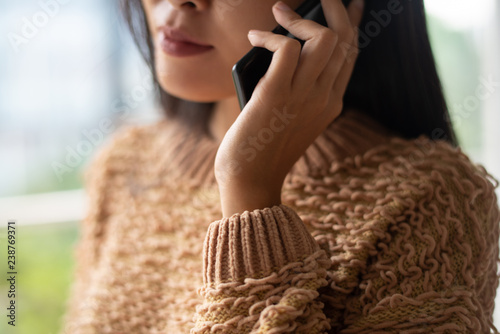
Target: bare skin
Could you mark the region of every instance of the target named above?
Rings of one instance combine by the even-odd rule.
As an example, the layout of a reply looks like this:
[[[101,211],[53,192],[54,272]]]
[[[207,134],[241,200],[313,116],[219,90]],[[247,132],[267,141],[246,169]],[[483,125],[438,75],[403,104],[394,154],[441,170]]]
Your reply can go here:
[[[229,217],[234,214],[281,204],[281,190],[285,177],[293,165],[328,125],[338,117],[342,110],[342,99],[353,70],[357,53],[357,40],[356,29],[362,18],[363,1],[353,1],[346,10],[341,0],[321,0],[328,27],[301,18],[282,2],[272,5],[272,16],[261,11],[273,4],[268,0],[244,1],[219,23],[216,18],[216,0],[191,1],[188,8],[182,0],[169,0],[174,6],[166,17],[173,22],[186,22],[190,18],[198,25],[194,31],[205,31],[204,41],[215,45],[215,52],[198,57],[197,61],[173,59],[160,54],[156,59],[163,77],[159,76],[164,89],[174,95],[196,101],[217,101],[210,127],[213,135],[221,140],[215,160],[215,174],[219,187],[223,217]],[[230,75],[230,67],[254,45],[266,48],[275,53],[270,68],[255,90],[250,101],[240,113]],[[306,41],[302,50],[298,41],[269,32],[277,22],[300,39]],[[153,17],[158,1],[143,0],[148,18]],[[223,31],[230,36],[229,41],[213,37],[222,34],[213,26],[218,27],[232,27]],[[301,1],[289,0],[285,3],[295,8]],[[251,45],[241,43],[243,31]],[[244,148],[253,148],[254,155]],[[150,20],[152,26],[156,23]]]

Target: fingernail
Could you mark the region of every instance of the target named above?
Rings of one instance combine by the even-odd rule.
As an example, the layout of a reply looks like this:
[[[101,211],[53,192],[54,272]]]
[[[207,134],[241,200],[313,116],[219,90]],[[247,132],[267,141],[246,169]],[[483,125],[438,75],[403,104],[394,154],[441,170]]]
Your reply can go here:
[[[250,41],[252,44],[257,43],[259,43],[261,41],[261,37],[258,30],[249,30],[248,35],[248,37]]]
[[[278,1],[275,6],[280,10],[285,11],[291,11],[291,9],[288,5],[281,1]]]
[[[359,10],[363,10],[364,8],[364,0],[353,0],[355,6],[357,6]]]

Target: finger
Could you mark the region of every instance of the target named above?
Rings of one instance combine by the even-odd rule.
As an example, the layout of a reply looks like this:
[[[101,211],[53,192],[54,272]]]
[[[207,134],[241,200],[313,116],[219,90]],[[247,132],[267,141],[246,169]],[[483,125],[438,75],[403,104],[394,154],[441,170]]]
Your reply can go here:
[[[355,55],[345,58],[345,61],[333,85],[332,90],[331,96],[334,100],[336,97],[343,97],[346,91],[349,82],[353,72],[355,64],[355,60],[359,52],[356,42],[358,38],[358,34],[356,32],[352,45],[356,47],[356,49],[351,49],[351,52],[355,53]]]
[[[343,36],[344,32],[352,26],[349,16],[346,9],[341,0],[321,0],[322,5],[324,14],[329,27],[334,31]]]
[[[339,37],[330,29],[310,20],[304,20],[295,12],[279,0],[273,7],[273,13],[277,22],[296,37],[305,41],[302,49],[296,74],[293,80],[301,85],[305,87],[311,86],[316,80],[325,67],[331,57]]]
[[[277,22],[293,35],[298,38],[305,41],[313,39],[316,37],[318,31],[320,31],[325,28],[321,25],[313,21],[304,19],[298,14],[289,7],[288,5],[281,1],[279,1],[274,4],[272,8],[274,16]]]
[[[331,86],[337,80],[337,76],[343,67],[345,62],[353,67],[359,53],[358,46],[358,28],[363,16],[364,4],[364,0],[352,0],[346,10],[341,1],[342,0],[329,0],[328,2],[331,6],[330,17],[334,19],[335,23],[332,23],[331,29],[338,29],[340,39],[334,52],[324,72],[318,80],[325,82]],[[324,17],[328,20],[327,13]],[[325,3],[323,6],[328,7]],[[325,13],[328,11],[325,8]]]
[[[333,85],[338,79],[339,74],[344,67],[349,66],[353,69],[359,52],[357,41],[358,41],[358,32],[357,27],[354,31],[350,41],[346,40],[340,41],[337,46],[329,62],[326,66],[325,69],[318,79],[318,84],[325,85],[331,89]]]
[[[301,48],[299,41],[277,34],[271,32],[255,30],[250,30],[248,37],[252,45],[255,46],[264,48],[274,53],[272,59],[271,63],[264,77],[267,78],[269,84],[273,87],[282,87],[288,84],[290,86],[298,64]]]
[[[364,7],[364,0],[352,0],[348,6],[347,10],[348,16],[353,27],[359,27],[360,24],[362,20]]]

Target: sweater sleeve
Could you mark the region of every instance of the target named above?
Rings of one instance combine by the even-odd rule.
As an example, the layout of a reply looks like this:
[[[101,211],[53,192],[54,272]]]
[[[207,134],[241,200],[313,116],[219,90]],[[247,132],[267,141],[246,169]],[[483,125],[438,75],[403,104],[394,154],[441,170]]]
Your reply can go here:
[[[322,304],[315,299],[319,294],[317,289],[327,284],[325,278],[329,260],[305,227],[302,221],[294,211],[285,205],[281,205],[236,215],[211,223],[204,244],[204,285],[199,291],[205,302],[197,308],[196,325],[191,333],[322,333],[329,328],[328,322],[322,310]]]

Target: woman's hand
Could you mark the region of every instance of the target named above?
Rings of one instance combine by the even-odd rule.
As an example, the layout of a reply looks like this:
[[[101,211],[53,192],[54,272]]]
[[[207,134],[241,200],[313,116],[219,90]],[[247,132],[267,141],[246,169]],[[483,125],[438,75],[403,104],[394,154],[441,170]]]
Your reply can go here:
[[[354,66],[357,53],[357,29],[362,17],[363,1],[353,0],[347,10],[340,0],[321,0],[328,27],[303,19],[287,6],[282,9],[279,2],[273,6],[273,13],[278,23],[298,38],[305,41],[303,49],[297,40],[269,32],[251,30],[248,37],[252,45],[266,48],[274,53],[270,67],[258,84],[245,108],[227,132],[218,150],[215,162],[215,173],[220,192],[223,216],[228,217],[235,213],[281,204],[281,189],[285,178],[293,165],[330,123],[338,117],[343,107],[342,100]]]

